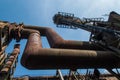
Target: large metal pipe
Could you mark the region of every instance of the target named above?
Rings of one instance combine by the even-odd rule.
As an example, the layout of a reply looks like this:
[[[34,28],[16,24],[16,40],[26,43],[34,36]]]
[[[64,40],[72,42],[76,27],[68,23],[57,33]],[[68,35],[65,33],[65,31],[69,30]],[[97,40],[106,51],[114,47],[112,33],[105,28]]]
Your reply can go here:
[[[39,31],[32,29],[23,29],[21,33],[21,38],[24,39],[28,39],[29,35],[32,33],[38,33],[39,35]]]
[[[90,42],[80,41],[65,40],[60,36],[52,29],[47,27],[32,26],[24,26],[25,30],[26,29],[38,30],[41,34],[41,36],[46,36],[50,45],[51,48],[56,48],[71,49],[79,49],[94,50],[103,50],[101,47],[97,46],[95,46],[97,45]],[[27,33],[22,33],[25,34]]]
[[[107,68],[105,67],[114,68],[114,67],[118,68],[120,67],[119,60],[120,59],[116,56],[115,56],[113,52],[109,51],[103,51],[87,50],[82,50],[66,49],[52,49],[42,48],[41,44],[40,37],[39,33],[31,33],[29,36],[26,47],[23,54],[21,61],[21,64],[27,68],[30,69],[58,69],[75,68],[93,68],[97,67],[98,68]]]

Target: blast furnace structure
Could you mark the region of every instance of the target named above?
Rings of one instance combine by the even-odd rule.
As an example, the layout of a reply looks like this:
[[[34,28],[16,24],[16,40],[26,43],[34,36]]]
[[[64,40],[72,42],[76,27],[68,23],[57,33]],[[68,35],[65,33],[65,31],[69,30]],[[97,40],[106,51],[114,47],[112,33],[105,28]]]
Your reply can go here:
[[[115,12],[110,13],[108,21],[104,21],[104,19],[102,18],[85,18],[81,19],[77,17],[74,16],[74,14],[61,12],[58,12],[58,13],[54,15],[53,20],[57,27],[72,29],[78,29],[80,28],[88,31],[91,32],[90,39],[89,41],[81,41],[65,40],[60,36],[52,29],[48,27],[44,27],[27,25],[21,24],[11,23],[4,21],[0,21],[0,79],[3,80],[107,80],[111,79],[118,80],[120,79],[120,76],[118,68],[120,68],[120,22],[120,15]],[[20,46],[19,44],[15,44],[13,52],[8,55],[5,53],[5,49],[11,41],[12,39],[16,39],[17,43],[18,42],[22,39],[27,39],[27,43],[24,50],[23,54],[21,58],[21,64],[26,68],[31,70],[50,69],[56,69],[56,75],[50,76],[40,76],[34,77],[36,76],[16,77],[12,76],[13,72],[14,74],[14,68],[18,65],[16,65],[19,53],[20,53]],[[42,47],[41,36],[46,36],[47,39],[51,48],[44,48]],[[68,75],[64,75],[61,73],[61,69],[69,69],[70,71]],[[100,68],[108,70],[107,71],[111,73],[109,74],[104,74],[100,73],[99,69],[102,69]],[[81,74],[76,70],[79,69],[86,69],[86,74]],[[89,69],[94,69],[93,73],[89,73]]]

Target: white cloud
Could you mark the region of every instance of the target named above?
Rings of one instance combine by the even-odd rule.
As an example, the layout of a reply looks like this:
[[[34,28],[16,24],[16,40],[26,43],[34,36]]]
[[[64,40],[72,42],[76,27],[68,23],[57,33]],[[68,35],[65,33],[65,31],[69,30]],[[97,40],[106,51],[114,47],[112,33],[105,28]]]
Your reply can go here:
[[[116,0],[101,0],[97,1],[99,0],[93,0],[95,1],[89,4],[88,3],[89,6],[87,10],[86,8],[86,12],[84,12],[85,17],[86,16],[95,17],[93,16],[97,17],[95,16],[100,16],[107,13],[107,14],[112,11],[114,10],[115,11],[119,11],[117,9],[119,8],[120,2],[120,1]],[[119,4],[116,4],[117,3]]]

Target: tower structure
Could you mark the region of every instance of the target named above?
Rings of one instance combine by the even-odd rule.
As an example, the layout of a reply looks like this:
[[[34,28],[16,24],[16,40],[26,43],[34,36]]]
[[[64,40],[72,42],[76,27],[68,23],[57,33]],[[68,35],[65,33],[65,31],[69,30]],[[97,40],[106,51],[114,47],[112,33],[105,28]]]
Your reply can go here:
[[[115,80],[120,79],[119,72],[117,68],[120,68],[120,49],[119,51],[120,45],[119,46],[120,39],[119,41],[120,36],[120,32],[118,28],[119,20],[116,16],[119,17],[119,14],[112,12],[110,14],[109,20],[104,22],[103,18],[84,18],[83,20],[77,17],[74,17],[74,15],[69,13],[58,12],[53,18],[55,24],[57,24],[57,27],[67,28],[78,29],[80,28],[88,31],[91,32],[90,41],[81,41],[65,40],[60,36],[52,29],[48,27],[33,26],[29,25],[20,24],[5,22],[1,21],[0,24],[0,75],[0,79],[7,80],[11,79],[15,80],[19,79],[26,80],[74,80],[110,80],[107,78],[114,78]],[[16,66],[15,63],[17,63],[17,58],[19,51],[19,46],[21,45],[16,44],[12,53],[8,57],[5,53],[5,49],[11,41],[12,39],[16,39],[17,43],[18,42],[22,39],[28,39],[28,40],[21,59],[21,64],[28,69],[32,70],[49,69],[56,69],[56,75],[54,76],[48,76],[28,77],[28,76],[20,78],[20,77],[15,78],[11,77],[13,70]],[[46,36],[49,43],[50,44],[50,48],[44,48],[42,47],[41,36]],[[100,68],[105,69],[109,71],[112,74],[101,74],[98,69]],[[61,73],[61,69],[69,69],[70,71],[68,75],[64,75]],[[77,70],[80,69],[87,69],[85,74],[80,74]],[[94,69],[93,73],[89,73],[88,69]],[[116,69],[116,73],[114,70],[112,69]]]

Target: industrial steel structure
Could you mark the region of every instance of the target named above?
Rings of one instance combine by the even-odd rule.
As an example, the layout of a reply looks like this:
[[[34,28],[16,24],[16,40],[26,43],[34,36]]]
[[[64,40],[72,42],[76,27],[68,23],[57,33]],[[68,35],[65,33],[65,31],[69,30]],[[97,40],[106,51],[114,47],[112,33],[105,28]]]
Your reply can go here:
[[[5,80],[57,80],[109,80],[109,78],[116,80],[120,79],[119,70],[118,72],[117,68],[120,68],[120,23],[119,25],[120,19],[120,15],[114,12],[111,12],[108,21],[104,21],[104,19],[102,18],[87,18],[81,19],[77,17],[74,17],[74,14],[59,12],[53,17],[53,20],[56,25],[57,23],[57,27],[59,27],[73,29],[78,29],[80,28],[88,31],[91,32],[90,39],[87,43],[87,41],[81,41],[65,40],[60,36],[52,29],[48,27],[44,27],[27,25],[22,24],[10,23],[5,21],[1,21],[0,24],[0,79]],[[11,41],[12,39],[16,39],[17,43],[18,42],[22,39],[28,39],[21,60],[21,64],[28,69],[32,70],[47,69],[56,69],[56,76],[47,76],[41,77],[43,76],[35,77],[26,77],[18,78],[20,77],[15,78],[11,76],[13,74],[14,70],[12,70],[16,67],[17,59],[18,55],[20,51],[19,43],[15,45],[14,50],[10,55],[5,54],[5,49]],[[51,48],[44,48],[42,47],[41,36],[43,36],[47,37],[47,39]],[[77,69],[94,69],[94,73],[92,74],[87,71],[85,75],[83,75],[77,72]],[[70,69],[70,71],[69,75],[62,75],[60,69]],[[112,74],[101,74],[98,69],[100,68],[105,69],[109,71]],[[116,69],[116,72],[111,69]]]

